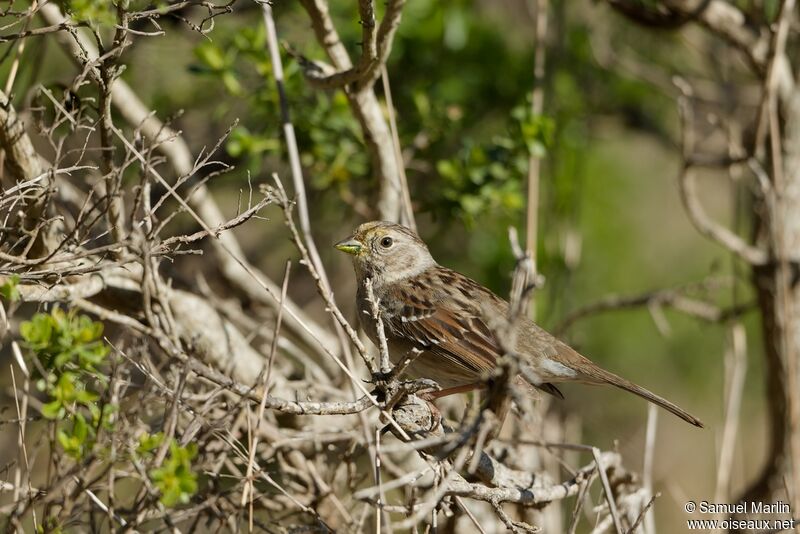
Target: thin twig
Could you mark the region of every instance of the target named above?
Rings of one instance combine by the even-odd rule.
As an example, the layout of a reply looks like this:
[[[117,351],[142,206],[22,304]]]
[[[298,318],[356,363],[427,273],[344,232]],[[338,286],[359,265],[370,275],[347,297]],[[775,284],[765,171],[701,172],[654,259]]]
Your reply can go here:
[[[603,466],[601,458],[600,450],[595,447],[591,447],[591,451],[596,463],[599,475],[604,491],[607,503],[609,507],[609,512],[612,518],[617,534],[625,534],[620,519],[619,514],[617,510],[614,496],[610,486],[607,474]]]
[[[645,438],[645,447],[642,472],[643,476],[643,481],[642,486],[647,495],[654,496],[653,487],[653,470],[655,458],[656,435],[658,423],[658,418],[659,410],[654,404],[648,404],[648,413]],[[655,516],[651,513],[646,515],[645,520],[645,530],[647,534],[655,534]],[[632,528],[629,532],[634,532],[636,528]]]

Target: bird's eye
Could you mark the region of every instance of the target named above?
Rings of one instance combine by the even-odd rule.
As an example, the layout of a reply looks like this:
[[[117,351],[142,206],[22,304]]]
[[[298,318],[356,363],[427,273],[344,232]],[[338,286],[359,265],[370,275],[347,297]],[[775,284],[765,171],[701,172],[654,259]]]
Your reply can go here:
[[[380,242],[381,246],[384,248],[388,248],[392,246],[393,242],[392,238],[387,236],[383,238]]]

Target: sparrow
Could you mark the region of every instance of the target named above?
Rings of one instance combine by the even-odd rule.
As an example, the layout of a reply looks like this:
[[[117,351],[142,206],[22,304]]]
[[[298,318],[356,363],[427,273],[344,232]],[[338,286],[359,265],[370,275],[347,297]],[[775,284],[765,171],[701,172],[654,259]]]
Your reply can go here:
[[[508,317],[509,304],[489,290],[466,276],[437,263],[420,237],[405,226],[383,221],[362,223],[352,235],[336,244],[336,249],[351,255],[358,284],[356,302],[359,322],[371,341],[379,346],[378,324],[365,281],[371,280],[373,300],[377,303],[391,362],[395,365],[413,352],[416,356],[405,372],[412,377],[433,379],[442,389],[434,394],[438,397],[486,387],[487,377],[505,352],[491,327],[493,317]],[[516,323],[514,351],[520,358],[521,378],[535,388],[563,398],[555,383],[574,382],[597,385],[609,384],[639,396],[663,408],[694,426],[704,427],[701,421],[673,403],[628,380],[603,369],[525,317],[520,317]]]

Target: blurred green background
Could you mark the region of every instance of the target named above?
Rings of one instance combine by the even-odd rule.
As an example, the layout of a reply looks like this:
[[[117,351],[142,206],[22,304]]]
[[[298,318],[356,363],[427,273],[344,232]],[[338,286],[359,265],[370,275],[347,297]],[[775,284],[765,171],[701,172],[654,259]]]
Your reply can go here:
[[[440,263],[460,270],[505,296],[514,264],[506,234],[509,224],[524,229],[527,162],[531,153],[543,156],[538,268],[548,281],[536,294],[539,323],[553,329],[568,312],[612,293],[626,295],[693,283],[710,275],[746,277],[733,269],[730,256],[695,232],[682,210],[676,184],[679,167],[676,105],[670,95],[620,66],[601,61],[607,49],[665,74],[715,72],[713,47],[693,28],[672,32],[642,31],[614,14],[601,2],[550,2],[544,115],[531,116],[529,100],[533,82],[533,13],[525,0],[411,0],[406,6],[388,67],[412,196],[421,234]],[[124,53],[125,79],[161,117],[174,117],[194,152],[212,146],[236,119],[240,120],[219,155],[237,169],[211,181],[211,187],[232,215],[241,190],[268,181],[273,171],[288,179],[275,90],[258,5],[238,2],[232,14],[215,18],[215,29],[204,38],[178,21],[163,20],[166,36],[139,39]],[[724,356],[728,329],[665,311],[669,334],[660,331],[647,308],[602,314],[576,323],[565,335],[581,352],[606,367],[677,402],[708,423],[705,430],[694,429],[665,413],[659,414],[655,488],[663,493],[655,509],[663,533],[683,526],[683,500],[712,498],[723,409]],[[359,129],[341,92],[316,91],[305,84],[296,61],[284,53],[288,93],[306,175],[315,236],[342,306],[352,319],[354,282],[349,262],[329,246],[373,214],[377,191]],[[568,385],[555,409],[581,415],[584,441],[604,449],[619,448],[629,468],[641,470],[647,404],[622,392]],[[758,469],[764,448],[760,333],[755,315],[745,316],[749,350],[743,417],[749,430],[738,437],[733,483],[734,495]],[[295,256],[277,210],[265,213],[271,220],[248,224],[237,231],[250,259],[278,280],[286,258]],[[60,50],[43,39],[29,41],[14,99],[19,105],[34,82],[54,87],[71,82],[75,70]],[[294,2],[274,2],[278,32],[284,42],[311,59],[326,59],[316,44],[306,13]],[[711,215],[742,228],[734,209],[738,198],[725,176],[705,176],[700,189]],[[342,39],[355,58],[361,33],[355,2],[330,2]],[[291,295],[323,321],[326,317],[309,279],[296,268]],[[739,303],[750,299],[746,279],[736,280]],[[713,295],[722,304],[730,304],[733,291],[728,287]]]

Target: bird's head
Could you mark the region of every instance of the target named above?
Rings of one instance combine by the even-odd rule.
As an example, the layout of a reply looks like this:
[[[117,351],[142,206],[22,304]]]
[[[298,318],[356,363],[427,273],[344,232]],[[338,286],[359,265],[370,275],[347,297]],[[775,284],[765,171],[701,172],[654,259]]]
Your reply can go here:
[[[383,221],[374,221],[360,225],[351,236],[334,245],[337,249],[352,256],[356,273],[359,279],[369,276],[377,283],[388,283],[418,274],[435,264],[425,243],[411,230],[401,225]]]

